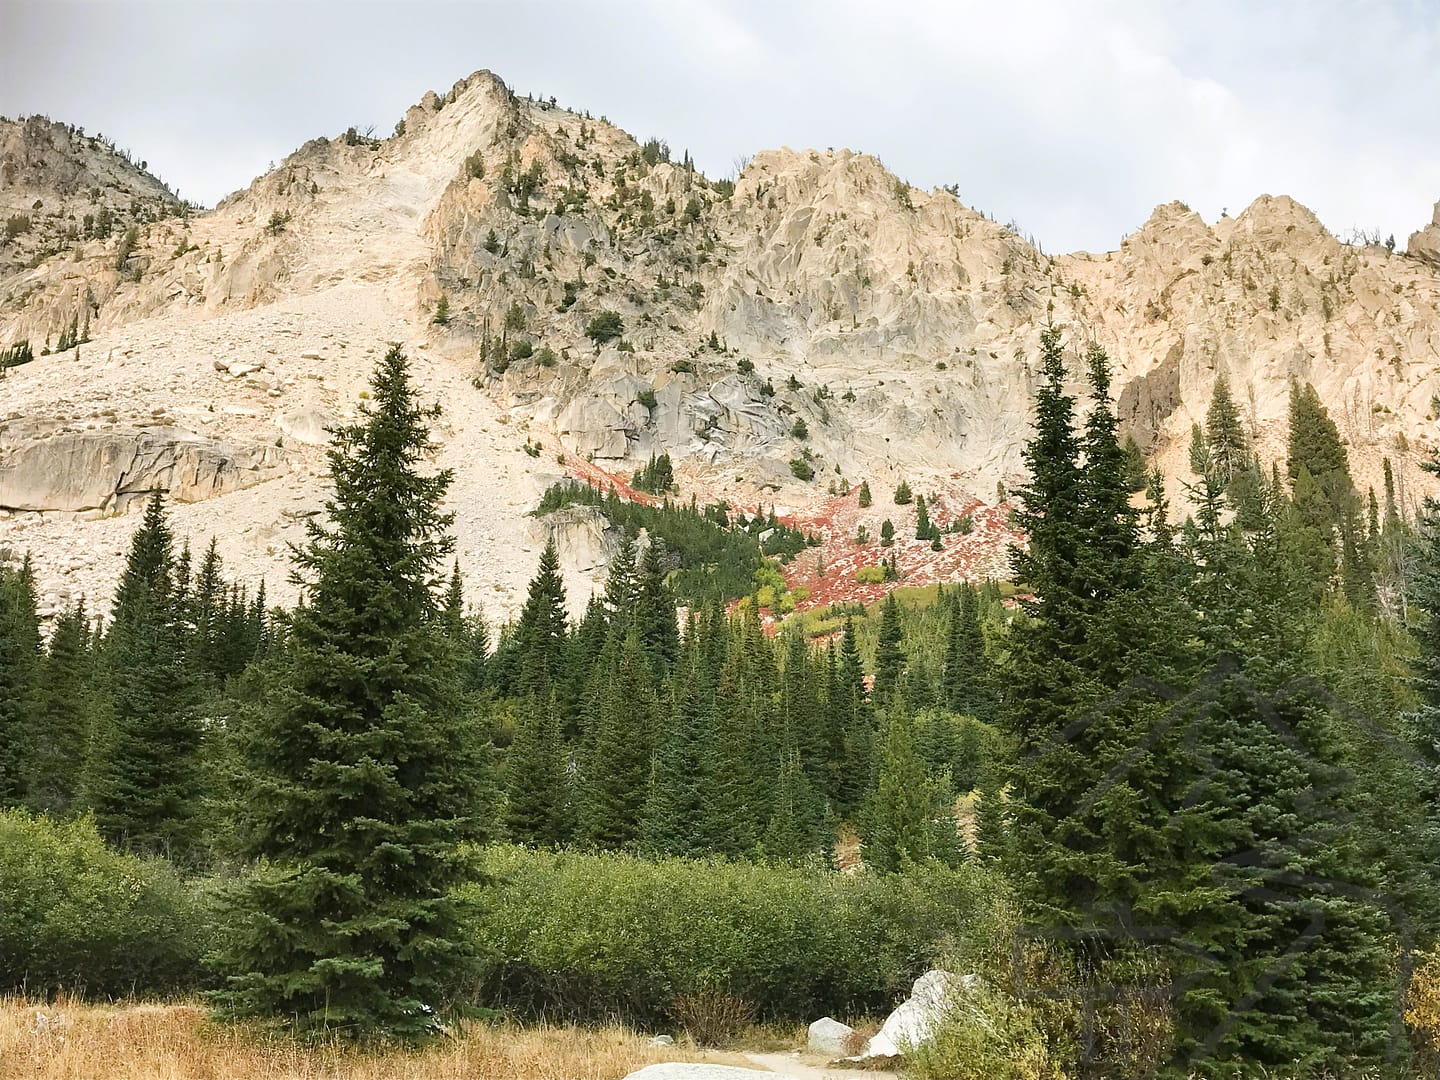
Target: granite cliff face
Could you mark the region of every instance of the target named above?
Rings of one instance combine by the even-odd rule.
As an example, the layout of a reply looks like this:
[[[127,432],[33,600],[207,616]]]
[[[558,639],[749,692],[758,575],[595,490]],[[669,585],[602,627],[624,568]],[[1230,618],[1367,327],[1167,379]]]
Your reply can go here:
[[[1125,428],[1173,480],[1184,476],[1190,424],[1203,418],[1217,374],[1230,377],[1263,457],[1281,455],[1289,381],[1314,382],[1349,441],[1358,482],[1377,483],[1382,458],[1390,456],[1412,502],[1427,488],[1417,463],[1434,455],[1440,350],[1440,222],[1414,235],[1405,254],[1343,244],[1291,198],[1262,196],[1237,216],[1209,224],[1177,202],[1161,207],[1113,253],[1050,255],[941,190],[914,190],[864,153],[779,150],[759,153],[733,181],[709,181],[654,141],[642,145],[602,119],[515,97],[497,77],[482,71],[409,109],[393,137],[316,139],[208,213],[185,214],[159,183],[114,154],[116,191],[143,189],[129,251],[122,233],[88,239],[77,197],[95,163],[58,137],[41,171],[0,168],[0,198],[58,200],[46,249],[18,234],[0,253],[0,347],[26,338],[38,357],[0,381],[0,541],[35,549],[42,578],[52,589],[104,592],[132,523],[111,515],[145,485],[175,486],[179,529],[220,535],[222,552],[242,573],[280,583],[288,528],[321,504],[324,431],[356,414],[371,363],[388,340],[406,342],[422,386],[445,405],[442,460],[458,470],[453,500],[463,562],[488,583],[479,599],[495,617],[515,610],[542,534],[525,515],[547,483],[568,472],[625,474],[659,450],[672,454],[685,493],[822,514],[831,488],[868,478],[878,494],[902,478],[959,506],[996,502],[997,484],[1015,481],[1028,428],[1039,331],[1051,319],[1110,352]],[[572,521],[571,589],[582,599],[604,562],[604,529]],[[57,355],[37,355],[78,321],[94,339]],[[600,311],[621,316],[619,335],[586,334]]]

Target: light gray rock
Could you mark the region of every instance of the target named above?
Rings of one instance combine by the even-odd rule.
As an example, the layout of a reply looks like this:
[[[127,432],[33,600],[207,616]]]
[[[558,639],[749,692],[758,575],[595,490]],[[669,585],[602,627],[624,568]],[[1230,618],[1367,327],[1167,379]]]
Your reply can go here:
[[[808,1052],[836,1057],[845,1055],[849,1051],[848,1040],[856,1034],[853,1028],[830,1017],[823,1017],[808,1025]]]
[[[656,1048],[671,1046],[674,1044],[674,1038],[666,1034],[661,1034],[651,1038],[649,1042],[649,1046]]]
[[[701,1063],[667,1062],[650,1065],[628,1074],[623,1080],[777,1080],[777,1073],[738,1067]]]
[[[1411,256],[1440,266],[1440,202],[1436,202],[1431,225],[1412,234],[1407,242],[1407,253]]]
[[[954,995],[974,985],[977,976],[969,975],[962,979],[942,970],[930,970],[914,982],[910,997],[892,1012],[878,1033],[869,1041],[864,1057],[894,1057],[930,1040],[937,1026],[951,1008]]]
[[[277,413],[274,424],[288,437],[298,442],[314,445],[324,445],[329,443],[331,431],[339,424],[336,418],[327,412],[313,407]]]
[[[0,506],[11,510],[52,511],[122,510],[131,497],[144,497],[154,490],[166,491],[174,502],[195,502],[221,495],[278,476],[283,468],[284,455],[274,446],[238,446],[171,427],[157,427],[134,432],[97,430],[26,436],[20,433],[0,435]]]

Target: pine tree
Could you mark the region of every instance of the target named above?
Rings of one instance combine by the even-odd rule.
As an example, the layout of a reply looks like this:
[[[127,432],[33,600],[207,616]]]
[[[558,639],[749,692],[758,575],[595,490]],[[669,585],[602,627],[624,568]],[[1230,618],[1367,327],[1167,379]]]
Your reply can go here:
[[[567,632],[565,591],[559,572],[558,552],[552,536],[547,542],[542,552],[536,577],[531,582],[526,602],[516,623],[513,640],[517,668],[514,692],[521,694],[530,694],[542,701],[548,698],[563,676]]]
[[[864,814],[864,858],[868,867],[887,872],[900,871],[910,864],[935,859],[952,865],[959,860],[960,851],[949,781],[932,775],[915,747],[913,723],[904,707],[893,708],[886,722],[876,787],[867,801]]]
[[[43,657],[32,566],[28,558],[19,568],[13,568],[0,561],[0,807],[21,804],[26,798],[26,779],[35,712],[35,696],[40,687]]]
[[[196,854],[202,772],[198,685],[184,655],[184,629],[174,592],[171,530],[165,520],[162,495],[155,491],[136,532],[117,593],[105,645],[108,708],[102,712],[93,744],[89,800],[102,833],[113,843],[129,849],[187,859]]]
[[[892,590],[881,606],[881,616],[876,653],[873,695],[878,702],[886,703],[898,687],[904,663],[903,638],[899,604]]]
[[[861,483],[858,495],[858,505],[860,509],[869,508],[872,504],[873,500],[868,480]]]
[[[76,811],[81,803],[80,781],[84,773],[94,709],[93,687],[94,667],[90,622],[82,599],[59,615],[52,632],[35,698],[30,731],[22,743],[27,751],[25,782],[27,804],[35,811],[62,816]]]
[[[542,701],[532,695],[525,695],[517,703],[516,730],[505,760],[506,803],[505,822],[507,835],[518,842],[549,846],[562,844],[570,834],[570,797],[565,752],[553,698]]]
[[[582,761],[576,833],[579,842],[601,848],[630,847],[637,839],[649,777],[659,705],[652,685],[649,660],[637,634],[632,630],[621,643],[612,638],[596,671],[598,715],[593,738]]]
[[[902,479],[897,486],[894,493],[894,503],[897,505],[907,505],[913,500],[913,494],[911,488],[906,481]]]
[[[404,353],[394,345],[377,366],[361,423],[336,430],[328,455],[334,494],[325,507],[328,521],[309,523],[309,541],[295,555],[308,595],[292,614],[278,684],[242,742],[250,789],[244,810],[246,854],[267,860],[267,868],[232,889],[228,897],[229,933],[219,960],[228,980],[221,1002],[232,1014],[279,1016],[300,1027],[412,1037],[431,1030],[430,1005],[438,1006],[471,957],[453,887],[468,876],[459,848],[486,833],[483,810],[484,739],[460,705],[454,650],[440,621],[437,600],[451,519],[439,507],[452,475],[421,470],[431,446],[427,424],[439,410],[419,406]]]
[[[882,523],[880,535],[880,541],[883,546],[888,547],[893,544],[895,532],[893,523],[888,517]]]
[[[929,539],[931,535],[931,525],[924,497],[921,495],[916,497],[917,520],[916,529],[916,538],[922,540]]]

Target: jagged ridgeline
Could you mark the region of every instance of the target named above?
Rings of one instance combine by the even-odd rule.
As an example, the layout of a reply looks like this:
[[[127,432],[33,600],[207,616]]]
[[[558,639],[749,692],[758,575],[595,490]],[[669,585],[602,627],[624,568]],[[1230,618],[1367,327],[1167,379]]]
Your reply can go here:
[[[0,250],[0,341],[6,372],[0,454],[25,466],[0,473],[0,508],[36,555],[37,581],[56,609],[116,578],[126,530],[106,521],[166,477],[177,478],[177,515],[221,521],[225,561],[250,583],[265,575],[282,596],[283,533],[318,506],[326,429],[353,418],[378,342],[407,338],[420,381],[449,405],[444,431],[460,524],[496,540],[460,547],[462,566],[497,577],[484,601],[495,619],[516,611],[540,543],[528,514],[546,488],[580,461],[618,478],[667,459],[676,500],[828,514],[830,494],[866,479],[888,492],[903,478],[933,502],[998,504],[1023,475],[1022,449],[1032,427],[1040,332],[1053,321],[1108,349],[1122,440],[1131,440],[1132,482],[1158,468],[1174,500],[1188,504],[1190,426],[1206,413],[1216,375],[1225,375],[1263,473],[1284,457],[1291,382],[1311,384],[1347,444],[1356,485],[1380,491],[1387,457],[1398,502],[1409,514],[1435,482],[1418,467],[1432,453],[1440,278],[1433,225],[1398,245],[1364,234],[1338,239],[1297,201],[1272,195],[1210,223],[1178,202],[1162,205],[1110,252],[1056,254],[963,201],[964,184],[920,191],[859,151],[760,151],[729,177],[703,176],[683,149],[683,134],[638,140],[587,109],[514,94],[497,76],[481,71],[412,106],[397,124],[312,140],[208,212],[189,211],[131,159],[76,129],[32,119],[2,125],[0,209],[11,237]],[[912,567],[993,567],[1008,536],[977,515],[991,558],[907,556]],[[893,520],[896,551],[880,552],[877,516],[865,565],[906,554],[913,530]],[[605,568],[561,547],[561,572],[598,585]],[[955,550],[945,530],[920,543]]]

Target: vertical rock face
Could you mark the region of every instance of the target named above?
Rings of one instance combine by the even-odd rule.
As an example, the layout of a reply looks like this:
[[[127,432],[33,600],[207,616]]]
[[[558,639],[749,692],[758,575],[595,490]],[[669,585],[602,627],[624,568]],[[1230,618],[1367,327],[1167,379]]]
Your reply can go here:
[[[1432,221],[1428,226],[1411,234],[1407,246],[1407,252],[1410,256],[1440,267],[1440,202],[1436,202]]]
[[[912,189],[865,153],[783,149],[759,152],[733,181],[709,181],[655,140],[642,144],[603,120],[514,95],[495,75],[481,71],[412,107],[389,138],[354,132],[313,140],[210,212],[186,217],[160,183],[73,128],[0,124],[0,200],[42,201],[45,222],[0,248],[0,348],[28,339],[37,359],[0,384],[0,413],[55,433],[86,429],[84,437],[8,436],[7,505],[119,507],[125,493],[164,474],[190,496],[234,504],[245,485],[280,471],[279,439],[290,471],[318,472],[329,424],[354,419],[364,378],[360,350],[403,338],[443,392],[458,484],[500,501],[533,503],[541,473],[562,458],[624,475],[655,453],[670,453],[686,496],[815,508],[828,488],[867,479],[884,490],[904,476],[920,490],[985,497],[1016,480],[1030,423],[1039,332],[1053,320],[1073,343],[1101,342],[1115,367],[1115,394],[1127,430],[1180,491],[1190,426],[1203,418],[1217,375],[1228,375],[1263,458],[1281,455],[1289,381],[1313,382],[1345,434],[1362,489],[1390,456],[1412,502],[1434,482],[1417,468],[1437,447],[1430,400],[1440,391],[1440,221],[1412,237],[1407,255],[1341,243],[1303,206],[1284,196],[1261,196],[1238,216],[1208,223],[1179,202],[1163,205],[1113,252],[1047,255],[1025,237],[966,206],[951,191]],[[133,242],[66,231],[97,177],[138,204]],[[88,325],[96,341],[44,357],[75,322]],[[144,449],[139,430],[180,427],[166,449]],[[506,536],[530,536],[520,511],[504,510]],[[613,312],[623,328],[611,335],[595,319]],[[271,514],[276,500],[257,499],[246,513]]]
[[[235,446],[175,428],[155,428],[139,432],[83,431],[25,437],[0,428],[0,510],[40,512],[123,511],[129,501],[160,489],[176,502],[199,502],[276,477],[283,468],[283,452],[272,446]]]

